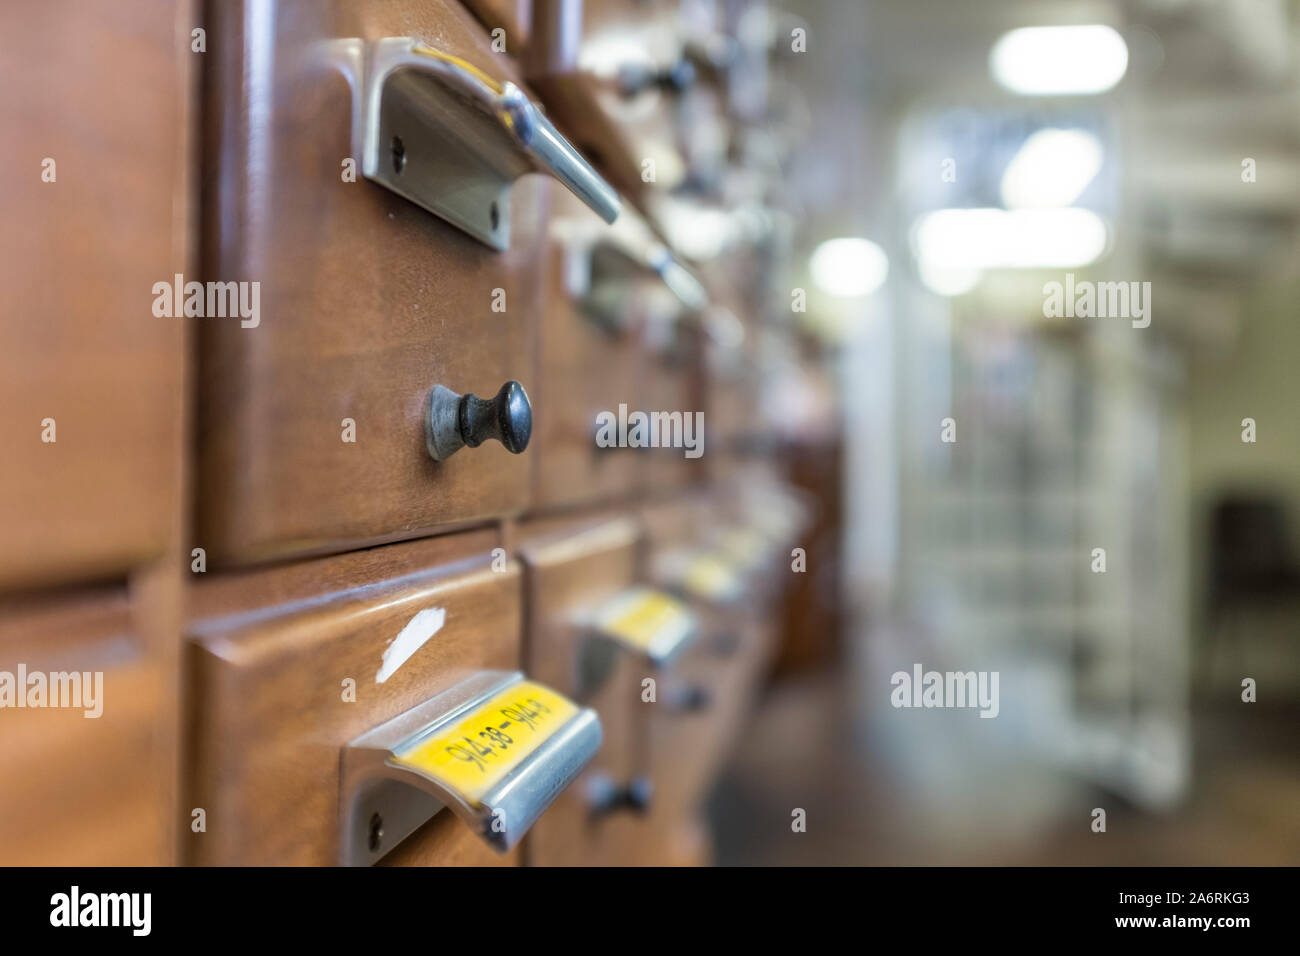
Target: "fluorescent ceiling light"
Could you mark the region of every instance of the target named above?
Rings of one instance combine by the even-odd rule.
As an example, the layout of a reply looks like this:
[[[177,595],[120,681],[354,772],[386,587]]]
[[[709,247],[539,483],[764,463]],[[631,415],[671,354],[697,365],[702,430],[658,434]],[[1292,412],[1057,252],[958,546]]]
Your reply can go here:
[[[932,270],[1061,268],[1087,265],[1100,257],[1106,248],[1107,234],[1105,223],[1091,210],[1070,208],[1001,210],[997,209],[942,209],[924,216],[917,225],[913,237],[918,261]]]
[[[1034,95],[1097,94],[1114,87],[1125,74],[1128,60],[1127,46],[1120,34],[1110,27],[1101,25],[1082,26],[1032,27],[1013,30],[998,40],[990,54],[990,67],[995,80],[1014,93]]]
[[[917,264],[918,272],[923,284],[931,291],[941,296],[950,297],[960,296],[972,290],[982,277],[982,270],[973,267],[941,265],[925,259],[920,259]]]
[[[1092,134],[1083,130],[1067,130],[1050,128],[1036,131],[1028,137],[1006,169],[1001,184],[1002,199],[1007,208],[1048,207],[1064,207],[1074,202],[1101,169],[1104,153],[1101,142]]]
[[[853,237],[827,240],[815,248],[810,260],[810,268],[813,279],[817,286],[829,294],[841,297],[857,297],[869,295],[882,285],[888,275],[888,258],[880,247],[866,239]]]

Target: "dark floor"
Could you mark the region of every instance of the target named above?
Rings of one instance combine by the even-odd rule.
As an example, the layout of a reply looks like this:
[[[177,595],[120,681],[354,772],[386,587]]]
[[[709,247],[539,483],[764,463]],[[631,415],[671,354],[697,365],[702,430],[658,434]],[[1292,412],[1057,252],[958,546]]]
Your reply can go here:
[[[716,862],[723,865],[871,864],[1144,865],[1300,865],[1300,711],[1193,708],[1193,772],[1187,796],[1166,811],[1144,810],[1059,769],[1018,762],[966,774],[962,742],[944,733],[898,740],[874,731],[855,710],[851,674],[844,670],[783,679],[767,689],[710,803]],[[1107,807],[1107,833],[1097,835],[1089,828],[1091,807]],[[791,831],[794,808],[806,810],[807,832]],[[910,749],[900,761],[899,746]]]

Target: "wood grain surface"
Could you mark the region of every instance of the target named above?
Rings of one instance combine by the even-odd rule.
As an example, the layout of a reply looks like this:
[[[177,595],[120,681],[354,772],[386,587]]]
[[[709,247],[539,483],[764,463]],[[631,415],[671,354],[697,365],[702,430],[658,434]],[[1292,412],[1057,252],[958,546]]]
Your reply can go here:
[[[190,3],[173,0],[128,0],[110,5],[67,0],[16,0],[0,5],[0,32],[5,38],[5,82],[0,85],[0,169],[0,283],[5,290],[0,336],[0,529],[0,590],[121,577],[128,568],[162,554],[180,512],[180,478],[176,463],[181,441],[184,319],[154,316],[152,286],[183,270],[187,251],[191,78],[198,67],[189,43]],[[54,442],[43,441],[47,418],[54,421]],[[46,160],[53,160],[53,182],[42,181]]]
[[[201,863],[331,865],[339,862],[339,769],[341,749],[348,741],[482,669],[514,670],[520,666],[520,566],[492,561],[500,537],[488,531],[423,540],[223,578],[198,589],[190,633],[195,643],[189,664],[191,804],[207,810],[207,831],[188,836],[187,857]],[[377,681],[385,648],[419,611],[443,608],[446,623],[390,677]],[[430,844],[402,850],[412,859],[427,860],[445,851],[454,858],[508,864],[515,858],[466,851],[459,828],[439,824],[418,837]],[[344,700],[346,680],[355,680],[355,701]]]
[[[484,28],[456,3],[446,1],[361,3],[293,1],[270,5],[234,2],[213,5],[206,130],[204,266],[208,279],[260,281],[261,321],[255,329],[227,319],[207,319],[200,333],[198,538],[219,565],[243,564],[291,555],[347,550],[522,511],[528,504],[532,455],[512,455],[493,440],[437,463],[425,451],[424,402],[434,384],[490,398],[510,378],[530,388],[545,208],[541,177],[524,176],[511,191],[511,250],[498,253],[402,197],[363,178],[343,182],[342,163],[356,156],[351,136],[356,92],[331,56],[331,42],[406,35],[458,56],[500,80],[519,80],[510,57],[492,52]],[[344,418],[355,422],[355,444],[343,441]],[[492,311],[496,289],[504,291],[505,312]]]

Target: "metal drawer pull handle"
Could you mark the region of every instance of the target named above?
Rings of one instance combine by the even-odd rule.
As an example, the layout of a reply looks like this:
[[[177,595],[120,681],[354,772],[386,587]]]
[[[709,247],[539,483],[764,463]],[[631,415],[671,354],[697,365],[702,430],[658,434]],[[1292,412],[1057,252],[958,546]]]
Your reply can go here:
[[[646,223],[631,212],[609,228],[588,220],[557,220],[552,223],[553,234],[566,249],[566,290],[573,298],[581,300],[585,309],[602,325],[615,330],[622,329],[633,282],[642,274],[657,275],[685,313],[698,313],[709,307],[709,293],[700,280],[655,236]]]
[[[617,194],[514,83],[496,81],[466,61],[403,36],[377,40],[369,50],[363,104],[363,175],[439,216],[497,250],[509,248],[509,188],[516,179],[528,172],[543,172],[558,180],[609,224],[617,218],[621,206]]]
[[[515,672],[483,671],[351,741],[342,751],[340,785],[341,855],[344,865],[366,865],[376,861],[446,806],[498,852],[508,851],[593,758],[601,743],[602,727],[595,712]]]
[[[585,623],[586,639],[582,641],[579,656],[579,677],[580,697],[588,696],[601,686],[613,668],[619,654],[630,652],[643,658],[652,668],[660,669],[668,666],[699,634],[699,623],[693,612],[681,601],[661,591],[638,587],[621,593],[597,609]]]
[[[473,394],[460,395],[440,384],[431,389],[426,407],[425,424],[426,447],[431,457],[438,461],[443,461],[464,446],[476,447],[488,439],[498,439],[511,453],[520,454],[528,446],[532,428],[532,412],[530,400],[522,385],[514,380],[505,383],[492,399],[483,399]]]
[[[709,296],[704,286],[694,274],[672,255],[666,247],[660,245],[651,252],[649,260],[650,265],[681,304],[689,311],[700,311],[709,304]]]

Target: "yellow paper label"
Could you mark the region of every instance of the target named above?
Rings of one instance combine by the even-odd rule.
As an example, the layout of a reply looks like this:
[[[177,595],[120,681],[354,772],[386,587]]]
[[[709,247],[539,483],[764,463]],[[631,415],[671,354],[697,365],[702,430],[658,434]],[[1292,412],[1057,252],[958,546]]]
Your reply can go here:
[[[733,566],[715,555],[703,554],[693,558],[687,568],[684,581],[685,588],[690,594],[711,600],[729,597],[738,590],[739,581]]]
[[[753,529],[728,531],[723,540],[723,551],[738,564],[745,567],[753,567],[760,562],[763,554],[767,547],[767,543],[762,535]]]
[[[648,589],[639,589],[629,598],[619,602],[618,606],[601,622],[602,629],[611,636],[646,652],[657,651],[656,643],[673,636],[690,625],[690,613],[680,601],[665,593]]]
[[[468,803],[475,804],[580,710],[573,702],[544,686],[524,680],[503,690],[447,727],[403,750],[393,754],[392,762],[424,774],[463,796]]]

